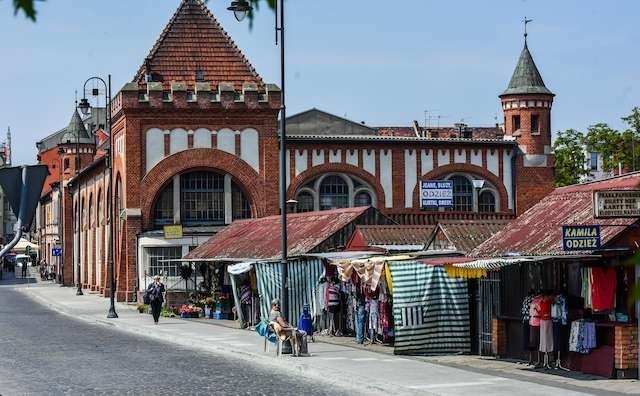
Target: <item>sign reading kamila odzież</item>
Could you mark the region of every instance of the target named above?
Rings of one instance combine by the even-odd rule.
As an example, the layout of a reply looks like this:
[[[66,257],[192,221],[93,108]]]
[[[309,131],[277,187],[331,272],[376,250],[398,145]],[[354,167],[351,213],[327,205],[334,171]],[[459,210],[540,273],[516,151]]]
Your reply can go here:
[[[568,251],[593,250],[599,249],[601,245],[600,230],[600,225],[587,225],[583,226],[562,226],[562,234],[563,250]]]

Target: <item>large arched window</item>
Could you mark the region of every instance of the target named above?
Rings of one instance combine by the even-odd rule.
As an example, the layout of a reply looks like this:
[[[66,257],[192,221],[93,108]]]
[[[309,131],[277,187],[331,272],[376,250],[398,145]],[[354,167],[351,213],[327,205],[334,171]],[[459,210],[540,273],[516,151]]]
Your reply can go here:
[[[344,208],[349,206],[349,189],[347,183],[342,177],[335,175],[325,177],[320,186],[319,193],[319,204],[320,210],[327,210],[331,209]]]
[[[181,175],[180,180],[181,189],[180,196],[182,219],[182,223],[186,225],[201,225],[224,224],[225,217],[224,206],[224,176],[210,172],[202,171],[197,171]]]
[[[161,226],[173,223],[174,214],[173,199],[173,184],[171,181],[168,186],[160,193],[160,195],[156,201],[154,209],[154,225]]]
[[[370,195],[368,192],[364,191],[360,191],[355,195],[354,200],[354,207],[366,206],[370,206],[372,204],[372,200]]]
[[[496,212],[496,202],[495,197],[492,191],[488,190],[483,190],[479,195],[478,204],[478,208],[479,212]]]
[[[450,178],[453,182],[453,192],[454,203],[453,211],[473,211],[473,185],[470,180],[463,176],[457,175]]]
[[[296,198],[297,202],[297,212],[308,212],[314,210],[314,198],[310,191],[303,191],[298,194]]]

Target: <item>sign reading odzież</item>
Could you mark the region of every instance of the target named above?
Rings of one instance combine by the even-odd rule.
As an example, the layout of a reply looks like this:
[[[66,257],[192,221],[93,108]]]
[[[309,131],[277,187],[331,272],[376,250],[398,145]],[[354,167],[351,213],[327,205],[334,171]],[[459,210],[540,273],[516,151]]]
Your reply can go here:
[[[562,226],[562,234],[563,250],[566,251],[593,250],[599,249],[601,245],[600,230],[600,225],[588,225],[584,226]]]
[[[421,181],[421,188],[420,192],[421,202],[421,207],[424,209],[448,208],[453,206],[453,181],[447,180],[441,181],[435,180],[437,181]]]
[[[626,217],[640,217],[640,190],[606,190],[602,191],[596,191],[594,194],[594,217],[599,218]]]

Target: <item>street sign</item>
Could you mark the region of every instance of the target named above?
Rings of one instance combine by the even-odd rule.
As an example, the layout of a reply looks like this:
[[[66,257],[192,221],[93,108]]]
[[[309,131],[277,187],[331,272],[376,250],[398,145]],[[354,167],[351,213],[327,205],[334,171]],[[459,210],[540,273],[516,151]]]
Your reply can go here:
[[[22,225],[23,229],[29,229],[32,223],[42,190],[45,179],[49,173],[47,165],[35,165],[26,167],[26,174],[23,175],[23,167],[12,167],[0,169],[0,185],[15,216],[19,217],[22,193],[23,177],[24,177],[26,184],[24,200],[24,211],[22,221]]]
[[[436,180],[434,181],[421,181],[420,197],[421,201],[421,207],[424,209],[428,209],[449,208],[453,206],[453,181],[447,180]]]
[[[52,256],[57,257],[62,256],[62,248],[58,247],[54,247],[53,249],[52,247]]]
[[[640,217],[640,190],[607,190],[603,191],[598,191],[594,192],[594,218],[600,218],[627,217]]]
[[[562,226],[562,235],[563,251],[598,250],[601,246],[600,229],[600,225],[569,226]]]

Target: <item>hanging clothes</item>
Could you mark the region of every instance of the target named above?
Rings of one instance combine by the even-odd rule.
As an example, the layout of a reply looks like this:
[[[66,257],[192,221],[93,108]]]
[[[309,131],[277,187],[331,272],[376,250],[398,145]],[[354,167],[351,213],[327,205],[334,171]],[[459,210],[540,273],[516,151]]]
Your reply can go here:
[[[617,277],[615,268],[611,267],[591,267],[591,283],[590,287],[591,293],[591,306],[594,311],[605,311],[615,309],[615,297]]]
[[[391,272],[389,268],[389,265],[385,263],[385,270],[384,268],[385,273],[385,277],[387,285],[388,290],[390,295],[392,295],[393,291],[393,284],[392,279]]]
[[[584,300],[584,308],[591,308],[591,267],[583,267],[582,270],[582,283],[581,296]]]
[[[522,305],[521,311],[522,321],[524,323],[526,322],[528,325],[530,318],[530,313],[532,298],[533,297],[529,295],[524,298]]]
[[[530,315],[529,324],[534,327],[540,326],[540,316],[542,296],[536,296],[532,298],[530,306]]]
[[[551,309],[551,313],[552,319],[554,323],[560,323],[563,325],[567,325],[567,317],[568,311],[566,302],[566,298],[562,295],[558,294],[554,298]]]
[[[586,354],[590,353],[596,346],[596,334],[595,323],[581,319],[572,322],[569,340],[569,350],[575,352]]]

